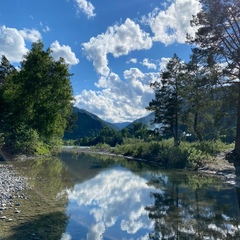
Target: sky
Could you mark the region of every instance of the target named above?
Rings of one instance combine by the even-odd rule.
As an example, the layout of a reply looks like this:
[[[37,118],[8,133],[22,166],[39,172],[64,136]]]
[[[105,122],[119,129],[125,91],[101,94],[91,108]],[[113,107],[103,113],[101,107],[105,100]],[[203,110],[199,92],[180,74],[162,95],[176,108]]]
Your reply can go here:
[[[190,24],[191,17],[200,11],[201,6],[197,0],[89,0],[43,0],[39,1],[33,0],[13,0],[9,1],[1,1],[0,14],[0,56],[4,54],[14,66],[19,67],[24,54],[31,49],[32,43],[40,39],[44,44],[45,48],[51,48],[53,57],[56,61],[59,57],[63,57],[69,66],[69,72],[74,74],[71,79],[75,100],[75,106],[95,114],[104,120],[110,122],[131,122],[150,113],[145,109],[154,97],[154,93],[150,86],[150,82],[159,81],[160,73],[165,67],[167,62],[175,53],[184,61],[188,61],[191,50],[191,46],[185,43],[187,32],[193,36],[196,31]]]

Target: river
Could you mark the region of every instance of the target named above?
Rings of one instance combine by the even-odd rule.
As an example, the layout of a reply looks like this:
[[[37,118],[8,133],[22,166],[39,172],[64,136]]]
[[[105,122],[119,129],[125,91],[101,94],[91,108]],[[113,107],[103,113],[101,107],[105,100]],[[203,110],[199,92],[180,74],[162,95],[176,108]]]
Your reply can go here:
[[[77,240],[84,239],[95,240],[102,239],[106,240],[115,239],[201,239],[240,239],[240,193],[239,189],[225,183],[218,177],[180,170],[173,170],[161,168],[156,165],[151,165],[130,160],[119,159],[114,157],[80,154],[63,153],[57,158],[50,158],[12,163],[21,176],[27,177],[27,181],[30,187],[26,192],[27,199],[17,199],[19,205],[17,214],[13,213],[14,207],[4,210],[4,214],[9,214],[13,222],[0,221],[0,239],[36,239]]]

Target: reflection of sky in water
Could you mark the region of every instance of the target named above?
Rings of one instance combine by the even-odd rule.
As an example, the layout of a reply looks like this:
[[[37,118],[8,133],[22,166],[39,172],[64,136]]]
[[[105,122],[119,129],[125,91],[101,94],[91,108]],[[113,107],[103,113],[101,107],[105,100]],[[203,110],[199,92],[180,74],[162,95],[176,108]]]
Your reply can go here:
[[[69,204],[67,209],[67,213],[70,217],[66,232],[62,237],[62,240],[79,239],[86,239],[93,240],[102,239],[148,239],[148,234],[153,228],[153,223],[149,220],[147,211],[145,209],[146,206],[152,204],[153,200],[150,196],[150,192],[154,192],[158,191],[152,186],[147,186],[147,180],[138,176],[127,170],[122,168],[117,168],[102,172],[92,179],[80,184],[76,184],[73,190],[68,191]]]

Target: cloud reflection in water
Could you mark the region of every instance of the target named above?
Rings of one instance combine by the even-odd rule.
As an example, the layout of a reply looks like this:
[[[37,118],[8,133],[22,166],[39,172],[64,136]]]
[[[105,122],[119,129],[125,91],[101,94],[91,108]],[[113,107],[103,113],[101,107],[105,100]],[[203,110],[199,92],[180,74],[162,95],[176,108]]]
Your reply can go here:
[[[115,236],[130,237],[134,237],[134,239],[146,239],[148,231],[149,233],[153,227],[153,223],[149,220],[147,210],[146,212],[145,207],[153,202],[150,196],[150,192],[160,192],[152,186],[149,186],[146,179],[134,174],[128,170],[119,167],[119,168],[109,170],[102,172],[92,179],[80,184],[76,184],[73,190],[68,190],[68,196],[69,200],[68,213],[73,217],[77,210],[81,212],[80,216],[86,213],[88,218],[94,217],[87,234],[87,239],[103,239],[102,236],[107,235]],[[78,208],[71,208],[71,205],[75,205],[77,202]],[[69,225],[72,223],[70,218]],[[69,226],[67,230],[72,228]],[[69,235],[73,235],[70,231]],[[88,212],[85,211],[87,207]]]

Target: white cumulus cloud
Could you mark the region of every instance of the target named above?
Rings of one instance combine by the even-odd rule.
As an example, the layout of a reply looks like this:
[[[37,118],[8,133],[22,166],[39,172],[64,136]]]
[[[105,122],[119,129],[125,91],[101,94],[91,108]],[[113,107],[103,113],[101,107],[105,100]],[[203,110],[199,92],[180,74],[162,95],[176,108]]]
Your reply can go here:
[[[160,69],[160,71],[165,70],[167,65],[171,58],[168,58],[162,57],[159,65]]]
[[[131,51],[135,50],[150,49],[152,46],[152,42],[151,38],[149,34],[140,29],[140,26],[130,19],[126,19],[124,23],[120,25],[116,25],[109,27],[105,33],[101,34],[96,37],[92,37],[89,42],[83,44],[83,51],[87,57],[87,59],[93,61],[94,67],[99,74],[106,76],[110,73],[110,68],[109,70],[108,63],[107,54],[112,54],[116,58],[120,56],[129,54]]]
[[[4,25],[0,27],[0,55],[5,55],[8,59],[9,61],[14,62],[20,62],[22,59],[23,55],[27,53],[28,49],[27,50],[25,40],[27,40],[31,42],[38,41],[36,40],[41,39],[41,35],[37,30],[33,29],[27,29],[19,30],[15,28],[9,28]]]
[[[155,41],[159,41],[167,45],[171,44],[175,42],[181,43],[185,43],[186,39],[186,34],[188,33],[192,35],[196,32],[196,29],[190,26],[190,21],[193,15],[197,14],[201,10],[201,6],[198,0],[176,0],[165,10],[161,10],[157,9],[150,14],[149,13],[148,17],[143,18],[143,22],[149,24],[154,35],[153,40]]]
[[[57,61],[60,57],[64,58],[65,62],[70,65],[75,65],[79,63],[79,59],[76,56],[74,52],[72,52],[71,47],[66,45],[60,45],[58,41],[56,41],[51,44],[52,55]]]
[[[94,12],[95,8],[92,4],[92,3],[86,0],[75,0],[75,1],[77,4],[79,11],[83,12],[86,16],[87,15],[88,18],[92,18],[96,16],[96,14]]]
[[[40,32],[38,30],[34,29],[28,29],[24,28],[24,29],[19,31],[19,32],[22,36],[23,38],[32,42],[35,42],[42,38]]]
[[[123,72],[124,79],[122,79],[115,73],[110,73],[108,77],[102,76],[99,80],[95,85],[99,88],[99,91],[95,91],[91,90],[90,91],[84,90],[81,94],[76,96],[76,102],[75,104],[77,107],[85,109],[97,115],[101,118],[107,121],[114,122],[118,122],[131,121],[149,114],[149,112],[145,110],[145,108],[149,102],[153,99],[154,95],[153,91],[150,87],[150,83],[159,79],[159,72],[142,73],[139,69],[135,68],[131,68]]]
[[[132,58],[130,59],[126,62],[127,64],[132,63],[136,64],[138,62],[136,58]]]
[[[144,66],[145,66],[150,69],[157,69],[157,68],[156,64],[153,63],[148,60],[150,59],[144,58],[142,62],[140,63]]]
[[[61,237],[61,240],[71,240],[72,239],[70,235],[67,233],[63,233]]]

